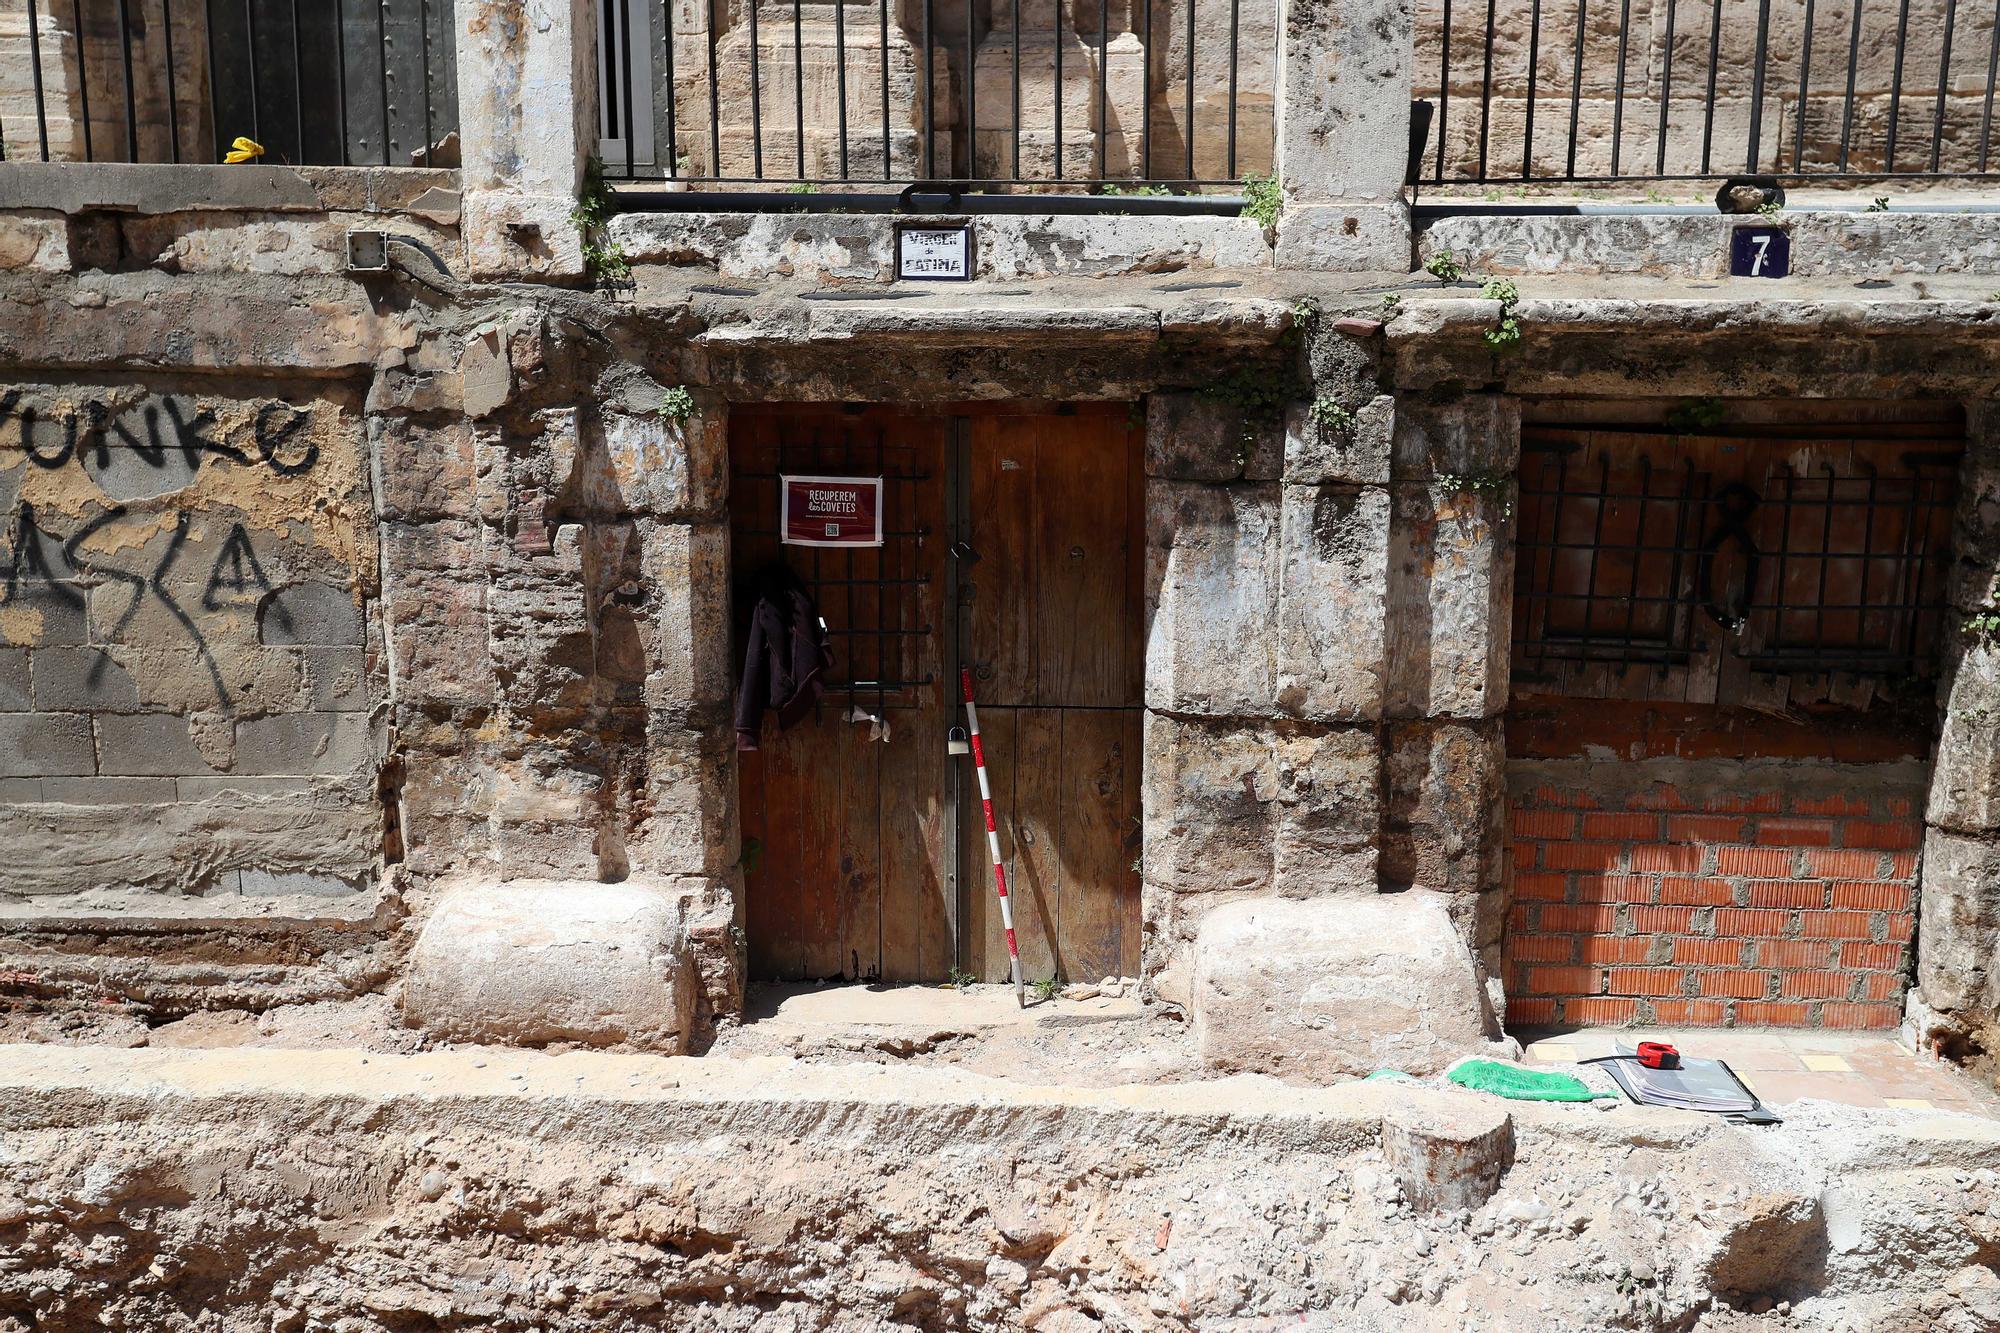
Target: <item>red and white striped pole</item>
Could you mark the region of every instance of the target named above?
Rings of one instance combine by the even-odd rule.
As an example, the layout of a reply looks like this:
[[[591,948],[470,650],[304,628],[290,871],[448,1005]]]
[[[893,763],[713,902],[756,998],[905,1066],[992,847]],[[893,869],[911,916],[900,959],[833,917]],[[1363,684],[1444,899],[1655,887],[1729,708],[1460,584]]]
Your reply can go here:
[[[1011,974],[1019,1005],[1025,1009],[1025,992],[1018,946],[1012,920],[1010,902],[973,694],[973,677],[970,668],[961,668],[962,693],[968,720],[969,739],[977,776],[994,873],[995,886],[1010,959]]]

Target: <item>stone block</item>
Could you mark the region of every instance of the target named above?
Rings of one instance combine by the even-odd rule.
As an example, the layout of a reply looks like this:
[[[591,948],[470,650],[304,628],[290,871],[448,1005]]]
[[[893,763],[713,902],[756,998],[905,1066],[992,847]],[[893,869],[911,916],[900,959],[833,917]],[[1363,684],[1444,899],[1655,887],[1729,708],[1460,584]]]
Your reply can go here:
[[[33,709],[29,658],[26,650],[18,648],[0,648],[0,712],[25,712]]]
[[[638,527],[646,581],[643,604],[631,608],[645,665],[645,704],[651,711],[678,716],[728,703],[735,687],[728,602],[728,528],[723,524],[640,523]]]
[[[1148,476],[1177,481],[1222,483],[1240,479],[1254,471],[1274,478],[1277,470],[1270,465],[1281,449],[1276,428],[1246,425],[1241,409],[1221,399],[1198,393],[1155,393],[1146,399],[1145,467]]]
[[[573,195],[533,195],[501,190],[467,189],[462,196],[464,231],[468,265],[474,278],[506,280],[545,280],[582,277],[585,273],[581,230],[571,217],[576,203]]]
[[[1281,727],[1272,739],[1278,789],[1272,842],[1274,890],[1287,897],[1302,897],[1376,887],[1381,829],[1380,756],[1374,732],[1358,728],[1327,730]]]
[[[1398,486],[1389,540],[1386,711],[1390,717],[1486,718],[1503,713],[1509,693],[1512,614],[1514,481],[1509,476],[1499,481],[1500,490],[1452,488],[1439,484]]]
[[[432,523],[388,525],[385,535],[384,601],[401,707],[490,707],[498,689],[489,652],[490,626],[482,531],[473,524],[459,519]]]
[[[682,421],[657,412],[645,415],[608,412],[601,417],[599,430],[586,434],[579,501],[585,512],[597,517],[622,518],[637,515],[658,518],[719,516],[727,493],[726,415],[711,401]]]
[[[1398,480],[1428,480],[1444,475],[1503,477],[1514,475],[1519,465],[1519,405],[1517,399],[1489,394],[1443,395],[1433,398],[1405,396],[1397,400],[1392,446],[1392,472]]]
[[[1923,1003],[1935,1010],[1974,1014],[1988,1022],[2000,1003],[2000,844],[1933,828],[1927,835],[1923,860],[1917,953],[1917,975]]]
[[[1349,426],[1321,425],[1313,415],[1311,403],[1295,403],[1286,411],[1283,474],[1288,483],[1306,485],[1337,483],[1380,486],[1390,480],[1391,437],[1395,419],[1395,399],[1380,394],[1366,399],[1354,412],[1354,419]]]
[[[1192,1030],[1203,1064],[1218,1071],[1265,1073],[1303,1082],[1331,1082],[1389,1068],[1424,1077],[1438,1074],[1461,1057],[1480,1052],[1497,1031],[1485,1003],[1479,969],[1437,894],[1414,889],[1404,893],[1343,895],[1309,900],[1253,899],[1224,904],[1204,918],[1195,945]]]
[[[1170,717],[1149,713],[1145,729],[1144,853],[1147,883],[1175,893],[1196,894],[1252,889],[1301,896],[1349,890],[1374,890],[1380,822],[1378,753],[1372,733],[1362,728],[1322,729],[1293,724],[1239,723]]]
[[[1379,717],[1382,703],[1390,503],[1386,490],[1287,485],[1283,488],[1279,553],[1280,563],[1275,634],[1275,699],[1283,714],[1318,721],[1358,721]]]
[[[329,645],[305,647],[300,654],[307,691],[307,704],[310,709],[322,711],[365,711],[370,707],[368,683],[367,652],[364,648]]]
[[[473,512],[476,472],[472,432],[461,420],[430,428],[395,416],[371,419],[370,427],[379,461],[381,517],[393,521],[414,522],[444,518],[470,518]]]
[[[249,775],[338,775],[361,772],[372,766],[377,753],[377,739],[367,714],[310,711],[240,721],[235,729],[236,770]]]
[[[55,212],[11,212],[0,218],[0,271],[25,271],[66,274],[72,266],[68,220],[63,214]]]
[[[171,803],[177,799],[176,779],[172,777],[52,777],[42,780],[41,799],[51,803],[92,806]]]
[[[646,779],[643,811],[628,841],[627,855],[634,873],[708,875],[725,874],[739,859],[740,835],[737,817],[737,775],[733,729],[718,726],[694,730],[665,717],[656,719],[646,735]]]
[[[1159,711],[1238,717],[1296,717],[1320,721],[1370,720],[1380,713],[1388,502],[1380,490],[1249,485],[1218,487],[1154,480],[1148,482],[1150,633],[1147,648],[1146,702]]]
[[[363,640],[362,613],[351,590],[326,582],[306,581],[273,590],[260,603],[257,610],[258,638],[264,645],[360,645]]]
[[[1335,317],[1325,315],[1309,324],[1305,354],[1314,396],[1329,396],[1350,409],[1371,401],[1387,388],[1379,350],[1380,340],[1372,336],[1358,336],[1337,329]]]
[[[33,653],[32,668],[35,704],[43,711],[131,710],[139,705],[139,687],[125,668],[102,649],[86,647],[41,648]]]
[[[126,715],[108,714],[95,718],[100,756],[99,771],[105,775],[136,776],[210,775],[214,768],[192,742],[187,718],[168,714],[151,713]]]
[[[80,645],[90,641],[87,597],[79,585],[60,582],[24,582],[0,609],[0,642],[25,646]]]
[[[680,897],[663,889],[636,882],[609,884],[572,881],[525,880],[509,882],[464,882],[442,890],[416,940],[404,986],[401,1009],[406,1022],[441,1039],[532,1045],[566,1041],[598,1046],[620,1044],[675,1054],[683,1053],[696,1019],[696,971],[689,954]]]
[[[0,777],[35,777],[89,775],[97,770],[89,718],[82,714],[16,713],[0,715]]]
[[[1935,827],[1959,833],[1990,835],[2000,831],[2000,644],[1968,643],[1963,646],[1945,689],[1944,715],[1936,750],[1926,818]]]
[[[1383,886],[1397,889],[1415,886],[1453,894],[1497,893],[1503,886],[1503,822],[1507,760],[1498,720],[1484,723],[1424,722],[1394,724],[1386,729],[1384,763],[1386,796],[1381,875]],[[1477,927],[1467,937],[1479,945]]]

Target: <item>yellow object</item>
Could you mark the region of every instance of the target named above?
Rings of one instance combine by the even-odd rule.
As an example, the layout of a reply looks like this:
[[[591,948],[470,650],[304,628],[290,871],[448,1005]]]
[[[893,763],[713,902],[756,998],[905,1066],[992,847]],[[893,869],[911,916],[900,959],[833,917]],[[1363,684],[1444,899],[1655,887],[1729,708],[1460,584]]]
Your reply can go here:
[[[234,139],[230,150],[225,154],[224,162],[234,164],[243,163],[262,157],[266,151],[262,145],[247,137],[239,136]]]

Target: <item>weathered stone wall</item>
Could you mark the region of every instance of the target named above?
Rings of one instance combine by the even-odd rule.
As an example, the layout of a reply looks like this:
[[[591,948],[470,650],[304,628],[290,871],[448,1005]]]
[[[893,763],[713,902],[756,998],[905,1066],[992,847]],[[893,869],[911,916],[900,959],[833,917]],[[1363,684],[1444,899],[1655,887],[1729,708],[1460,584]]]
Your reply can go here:
[[[1764,170],[1886,171],[1893,114],[1898,170],[1929,168],[1941,69],[1946,97],[1938,166],[1946,172],[1976,170],[1994,14],[1920,0],[1905,8],[1861,4],[1771,5],[1762,54],[1762,108],[1753,108],[1759,54],[1759,5],[1748,0],[1644,0],[1630,5],[1542,5],[1511,0],[1496,5],[1490,47],[1482,10],[1453,10],[1446,66],[1445,6],[1430,0],[1417,8],[1416,95],[1444,105],[1445,180],[1477,175],[1483,147],[1489,175],[1549,177],[1571,171],[1571,117],[1576,120],[1574,173],[1584,176],[1612,175],[1615,138],[1618,174],[1683,176],[1746,171],[1753,110],[1760,116],[1758,162]],[[1426,179],[1436,171],[1440,135],[1433,121],[1424,166]],[[1660,167],[1662,99],[1666,108],[1664,170]],[[1534,138],[1528,152],[1531,56]],[[1849,60],[1849,39],[1858,35],[1857,58]],[[1711,41],[1716,69],[1711,107]],[[1581,80],[1576,80],[1581,21]],[[1492,99],[1482,117],[1482,91]]]
[[[1918,1035],[1993,1050],[2000,1032],[2000,739],[2000,653],[1991,619],[2000,603],[2000,428],[2000,411],[1989,401],[1969,405],[1967,455],[1961,471],[1951,602],[1960,631],[1949,641],[1949,664],[1938,690],[1943,719],[1928,807],[1918,951]]]
[[[1463,940],[1497,979],[1504,890],[1500,820],[1505,766],[1498,719],[1506,704],[1512,467],[1518,450],[1518,411],[1502,398],[1454,391],[1398,398],[1382,392],[1374,337],[1314,319],[1300,358],[1313,399],[1292,404],[1280,423],[1262,425],[1215,398],[1155,396],[1148,409],[1150,635],[1147,668],[1146,890],[1147,966],[1162,997],[1185,997],[1184,954],[1200,950],[1201,922],[1215,906],[1248,897],[1316,898],[1421,888],[1438,892]]]
[[[9,899],[145,890],[181,896],[350,895],[373,887],[381,842],[374,786],[381,745],[373,716],[382,694],[375,540],[365,433],[353,397],[239,381],[225,398],[207,386],[130,382],[14,383],[0,394],[0,496],[8,532],[0,605],[0,834],[11,848],[3,889]]]

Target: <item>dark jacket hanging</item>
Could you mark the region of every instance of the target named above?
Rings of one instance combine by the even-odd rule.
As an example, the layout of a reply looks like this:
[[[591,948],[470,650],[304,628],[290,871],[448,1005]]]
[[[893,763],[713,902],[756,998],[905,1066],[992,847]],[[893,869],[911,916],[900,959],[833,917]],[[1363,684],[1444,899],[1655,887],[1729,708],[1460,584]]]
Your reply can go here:
[[[788,567],[775,563],[756,572],[748,586],[749,610],[745,654],[735,716],[738,750],[756,750],[765,708],[776,711],[780,730],[787,729],[811,710],[823,691],[822,675],[833,665],[828,636],[809,589]]]

